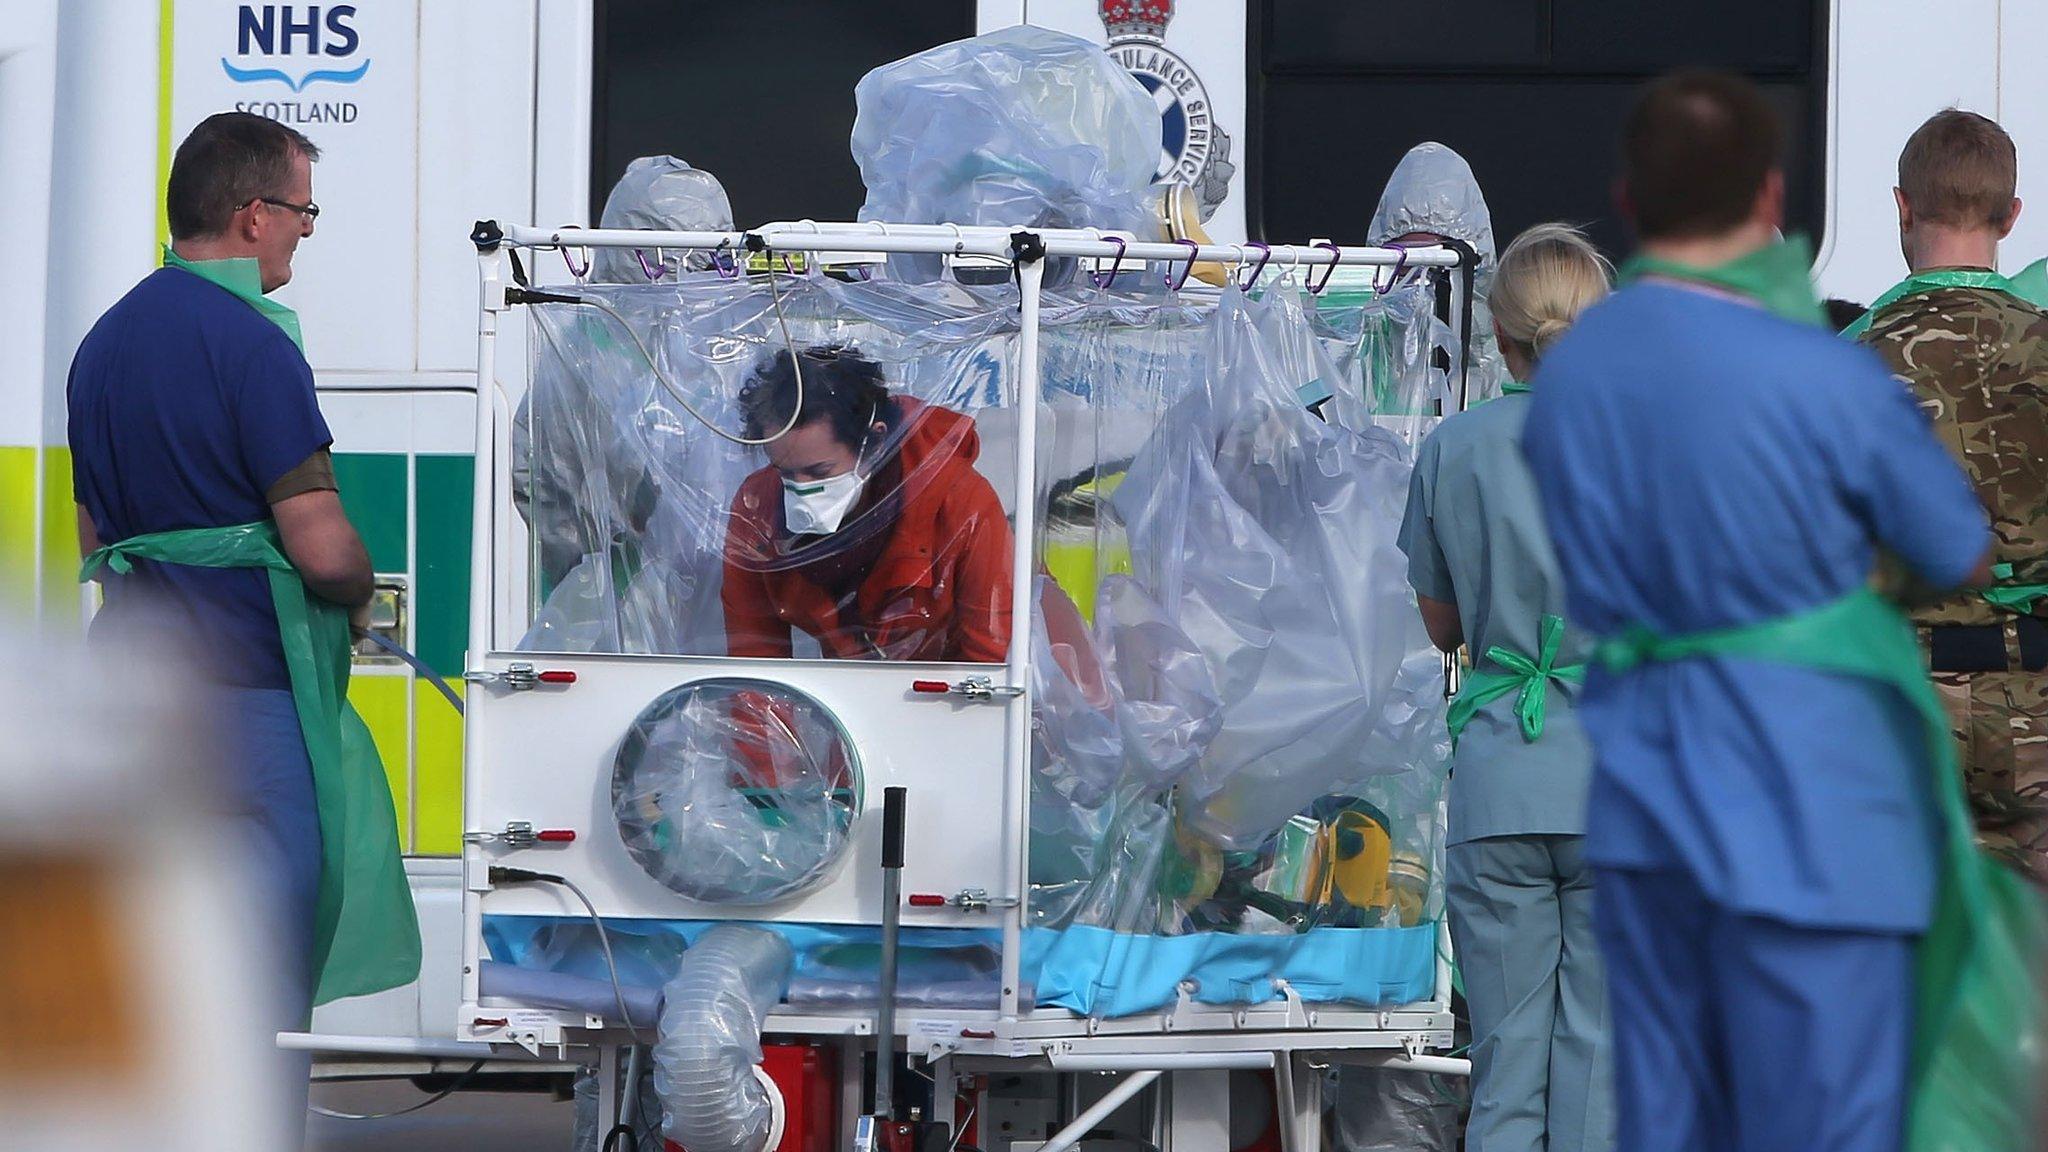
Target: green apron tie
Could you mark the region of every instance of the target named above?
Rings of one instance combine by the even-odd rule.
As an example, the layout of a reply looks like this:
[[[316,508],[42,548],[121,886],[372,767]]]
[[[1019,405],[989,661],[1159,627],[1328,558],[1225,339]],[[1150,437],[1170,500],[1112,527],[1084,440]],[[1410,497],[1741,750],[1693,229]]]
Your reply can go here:
[[[1507,671],[1491,671],[1476,666],[1467,672],[1462,685],[1446,716],[1454,747],[1467,726],[1482,707],[1512,692],[1520,691],[1514,707],[1525,742],[1535,742],[1544,730],[1549,681],[1578,684],[1585,678],[1585,665],[1554,666],[1564,630],[1564,620],[1554,613],[1542,617],[1539,654],[1535,660],[1498,645],[1488,647],[1483,659]]]
[[[1905,1146],[1908,1152],[2019,1152],[2032,1146],[2030,1101],[2039,1079],[2041,1004],[2035,964],[2048,940],[2048,921],[2038,897],[2026,883],[1977,848],[1945,711],[1931,685],[1912,626],[1903,614],[1867,587],[1793,617],[1683,636],[1661,637],[1638,627],[1600,644],[1595,657],[1607,670],[1621,675],[1642,665],[1706,657],[1726,657],[1778,663],[1872,681],[1895,689],[1922,721],[1934,806],[1941,823],[1940,874],[1933,921],[1919,944],[1912,1091]]]
[[[132,572],[134,559],[205,568],[258,568],[266,571],[298,717],[313,769],[314,791],[323,844],[313,952],[315,1004],[406,985],[418,977],[422,953],[417,920],[400,853],[391,790],[370,733],[346,698],[352,650],[347,610],[311,595],[282,549],[276,525],[268,521],[228,527],[179,530],[135,536],[97,549],[82,563],[81,582],[105,570],[122,576]]]
[[[1905,297],[1944,288],[1968,288],[1998,291],[2039,307],[2048,307],[2048,283],[2043,283],[2041,267],[2038,263],[2015,278],[2008,278],[1992,270],[1955,268],[1929,270],[1911,275],[1885,292],[1855,321],[1842,331],[1844,338],[1855,339],[1870,327],[1878,312]]]
[[[1999,563],[1992,566],[1992,573],[1998,583],[1978,590],[1980,597],[1994,606],[2024,615],[2029,614],[2037,601],[2048,596],[2048,583],[2014,582],[2014,566],[2009,563]]]

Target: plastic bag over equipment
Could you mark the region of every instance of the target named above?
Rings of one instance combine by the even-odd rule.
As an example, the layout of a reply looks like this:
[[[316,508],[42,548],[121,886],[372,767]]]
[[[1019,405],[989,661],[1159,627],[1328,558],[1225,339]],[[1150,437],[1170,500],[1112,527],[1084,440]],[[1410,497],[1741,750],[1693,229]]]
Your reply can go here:
[[[1159,233],[1157,194],[1151,186],[1159,155],[1160,121],[1155,104],[1142,86],[1098,45],[1041,27],[1020,25],[941,46],[875,69],[858,83],[852,148],[868,193],[858,219],[915,223],[1096,228],[1133,231],[1149,239]],[[924,280],[937,276],[937,256],[890,262],[899,277]]]

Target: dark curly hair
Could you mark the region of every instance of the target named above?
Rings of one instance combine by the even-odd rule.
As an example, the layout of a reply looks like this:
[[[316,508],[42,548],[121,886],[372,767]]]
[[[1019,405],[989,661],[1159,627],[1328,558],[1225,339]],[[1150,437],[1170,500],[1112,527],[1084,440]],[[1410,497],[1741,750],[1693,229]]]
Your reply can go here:
[[[881,366],[847,345],[829,344],[809,347],[800,352],[803,384],[802,407],[792,428],[828,419],[836,438],[850,449],[859,448],[871,423],[879,420],[892,429],[897,418]],[[781,350],[763,359],[751,372],[739,395],[746,437],[758,439],[789,425],[791,411],[797,400],[796,362],[789,351]]]

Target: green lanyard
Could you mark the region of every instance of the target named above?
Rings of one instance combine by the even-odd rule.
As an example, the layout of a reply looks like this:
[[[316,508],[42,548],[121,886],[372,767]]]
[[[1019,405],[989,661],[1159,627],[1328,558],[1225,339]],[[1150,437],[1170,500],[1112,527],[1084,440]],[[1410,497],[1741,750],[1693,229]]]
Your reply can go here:
[[[1495,671],[1475,666],[1466,673],[1460,691],[1450,705],[1447,720],[1454,747],[1471,721],[1482,707],[1513,692],[1519,692],[1514,708],[1525,742],[1535,742],[1544,731],[1548,685],[1553,680],[1574,685],[1584,682],[1585,665],[1554,666],[1564,631],[1564,621],[1557,615],[1547,614],[1542,618],[1539,652],[1535,660],[1499,645],[1489,646],[1483,659],[1506,670]]]
[[[266,572],[300,726],[313,769],[313,783],[322,844],[322,867],[314,923],[315,1003],[380,991],[412,983],[420,972],[421,944],[410,888],[404,870],[391,791],[372,736],[346,697],[352,649],[346,610],[310,594],[282,548],[276,525],[267,521],[228,527],[177,530],[136,536],[96,549],[83,563],[79,579],[87,581],[104,569],[123,576],[133,571],[132,558],[192,567],[258,569]]]
[[[2048,281],[2037,282],[2039,275],[2032,267],[2019,278],[2008,278],[1994,271],[1984,269],[1944,268],[1914,273],[1882,294],[1864,314],[1842,331],[1844,337],[1854,339],[1867,330],[1880,310],[1906,297],[1945,288],[1965,288],[1998,291],[2040,307],[2048,307]]]
[[[1720,265],[1706,268],[1639,254],[1626,261],[1617,277],[1624,284],[1648,277],[1678,280],[1715,287],[1752,299],[1777,316],[1796,322],[1817,325],[1825,325],[1826,312],[1814,289],[1811,277],[1813,257],[1811,245],[1805,236],[1797,234]]]
[[[1721,657],[1771,662],[1861,679],[1894,689],[1919,720],[1940,836],[1940,876],[1934,918],[1919,946],[1912,1090],[1905,1146],[1908,1152],[1947,1152],[1954,1149],[2018,1152],[2033,1146],[2027,1103],[2035,1087],[2029,1051],[2040,1043],[2041,995],[2035,964],[2048,935],[2040,899],[2023,880],[1979,851],[1957,767],[1947,715],[1929,680],[1913,628],[1897,609],[1866,587],[1838,600],[1795,616],[1685,636],[1660,637],[1638,627],[1600,644],[1595,656],[1609,672],[1622,676],[1646,664]]]
[[[192,261],[179,256],[168,245],[163,248],[163,265],[190,272],[237,296],[279,327],[303,353],[304,348],[299,318],[293,309],[263,294],[258,263],[254,258],[234,258]]]

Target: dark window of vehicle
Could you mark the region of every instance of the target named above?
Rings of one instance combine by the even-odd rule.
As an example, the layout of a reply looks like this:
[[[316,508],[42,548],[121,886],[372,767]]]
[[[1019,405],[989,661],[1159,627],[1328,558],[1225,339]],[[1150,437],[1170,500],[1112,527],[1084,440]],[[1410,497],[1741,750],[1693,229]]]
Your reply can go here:
[[[1498,245],[1533,223],[1554,219],[1589,225],[1596,241],[1613,254],[1631,246],[1611,199],[1620,127],[1641,84],[1663,71],[1688,64],[1735,70],[1756,80],[1781,111],[1787,129],[1788,229],[1805,230],[1820,244],[1825,192],[1827,0],[1725,0],[1687,5],[1638,0],[1433,0],[1425,4],[1361,4],[1353,0],[1252,0],[1249,18],[1250,231],[1266,238],[1363,237],[1389,172],[1409,146],[1428,139],[1448,144],[1469,160],[1489,203]]]
[[[593,224],[611,188],[632,158],[669,153],[717,176],[729,194],[739,226],[785,219],[851,220],[866,197],[849,145],[856,82],[872,68],[975,32],[974,0],[748,0],[744,3],[665,0],[599,0],[595,9],[591,206]]]

